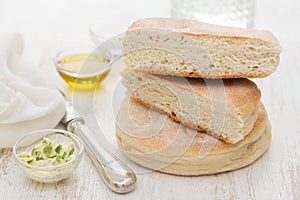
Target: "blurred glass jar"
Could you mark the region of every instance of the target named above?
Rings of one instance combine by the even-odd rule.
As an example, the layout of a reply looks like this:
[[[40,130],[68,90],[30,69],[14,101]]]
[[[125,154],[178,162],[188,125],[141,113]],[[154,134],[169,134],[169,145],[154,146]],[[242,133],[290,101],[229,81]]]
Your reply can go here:
[[[171,0],[172,5],[171,6],[171,16],[177,18],[189,18],[198,19],[199,21],[216,24],[244,28],[252,28],[254,21],[254,12],[255,0]]]

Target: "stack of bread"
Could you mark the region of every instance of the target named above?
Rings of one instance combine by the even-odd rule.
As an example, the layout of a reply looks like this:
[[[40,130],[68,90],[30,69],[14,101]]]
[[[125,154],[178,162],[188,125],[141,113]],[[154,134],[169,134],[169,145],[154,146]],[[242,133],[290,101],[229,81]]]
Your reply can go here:
[[[134,162],[151,169],[171,174],[192,176],[217,173],[234,170],[251,164],[267,150],[271,139],[271,130],[266,111],[260,99],[261,93],[256,84],[246,78],[261,78],[269,75],[276,70],[279,63],[279,56],[281,52],[280,44],[271,32],[267,31],[234,28],[208,24],[194,20],[165,18],[149,18],[136,21],[127,30],[123,43],[124,60],[127,66],[122,75],[122,83],[127,89],[128,98],[123,101],[118,114],[116,124],[116,132],[118,144],[125,155]]]

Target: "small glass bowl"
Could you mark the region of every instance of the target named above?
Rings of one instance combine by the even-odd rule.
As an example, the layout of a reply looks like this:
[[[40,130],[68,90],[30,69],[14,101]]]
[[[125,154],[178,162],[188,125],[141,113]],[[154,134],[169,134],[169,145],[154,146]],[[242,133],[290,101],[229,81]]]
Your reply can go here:
[[[59,181],[64,179],[68,177],[76,168],[80,162],[82,158],[84,148],[83,141],[76,135],[70,132],[64,130],[54,129],[47,129],[43,130],[38,130],[30,133],[26,135],[16,142],[16,143],[13,147],[13,156],[17,164],[24,173],[28,177],[36,181],[46,183],[51,183]],[[24,162],[20,159],[19,154],[25,152],[29,152],[38,144],[42,141],[44,137],[47,137],[48,139],[57,141],[59,143],[64,143],[69,144],[67,143],[74,142],[74,157],[69,161],[58,165],[46,166],[39,166],[31,165],[26,162]]]
[[[89,28],[89,32],[90,38],[95,45],[97,45],[97,46],[102,44],[109,39],[117,35],[125,32],[127,28],[128,28],[126,23],[123,23],[123,20],[113,20],[108,23],[102,23],[100,22],[104,20],[102,19],[95,19],[91,24]]]
[[[65,49],[57,53],[57,54],[54,58],[54,63],[59,74],[63,80],[69,84],[72,88],[80,90],[88,90],[93,89],[99,86],[102,82],[110,70],[111,62],[112,57],[110,53],[102,49],[93,47],[84,46],[76,47]]]

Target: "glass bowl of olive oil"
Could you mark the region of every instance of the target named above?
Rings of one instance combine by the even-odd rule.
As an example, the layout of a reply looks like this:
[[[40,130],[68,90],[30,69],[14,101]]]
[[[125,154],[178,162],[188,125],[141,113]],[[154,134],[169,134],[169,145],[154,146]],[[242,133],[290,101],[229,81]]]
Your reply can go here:
[[[54,58],[54,62],[57,70],[62,79],[66,81],[72,88],[79,90],[89,90],[97,88],[101,85],[102,82],[109,72],[110,68],[110,61],[111,55],[103,50],[91,47],[75,47],[60,51]]]

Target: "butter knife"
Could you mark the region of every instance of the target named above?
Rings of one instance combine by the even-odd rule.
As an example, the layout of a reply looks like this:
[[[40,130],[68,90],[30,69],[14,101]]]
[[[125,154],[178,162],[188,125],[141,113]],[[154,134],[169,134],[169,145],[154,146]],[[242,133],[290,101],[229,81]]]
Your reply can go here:
[[[136,176],[134,172],[124,163],[120,160],[113,154],[107,151],[102,147],[96,143],[92,136],[92,133],[84,123],[84,120],[79,113],[74,107],[71,102],[66,99],[65,96],[66,113],[61,122],[68,130],[76,134],[81,137],[85,144],[85,149],[88,154],[95,165],[99,171],[104,181],[111,190],[117,193],[127,193],[135,189],[136,185]]]

